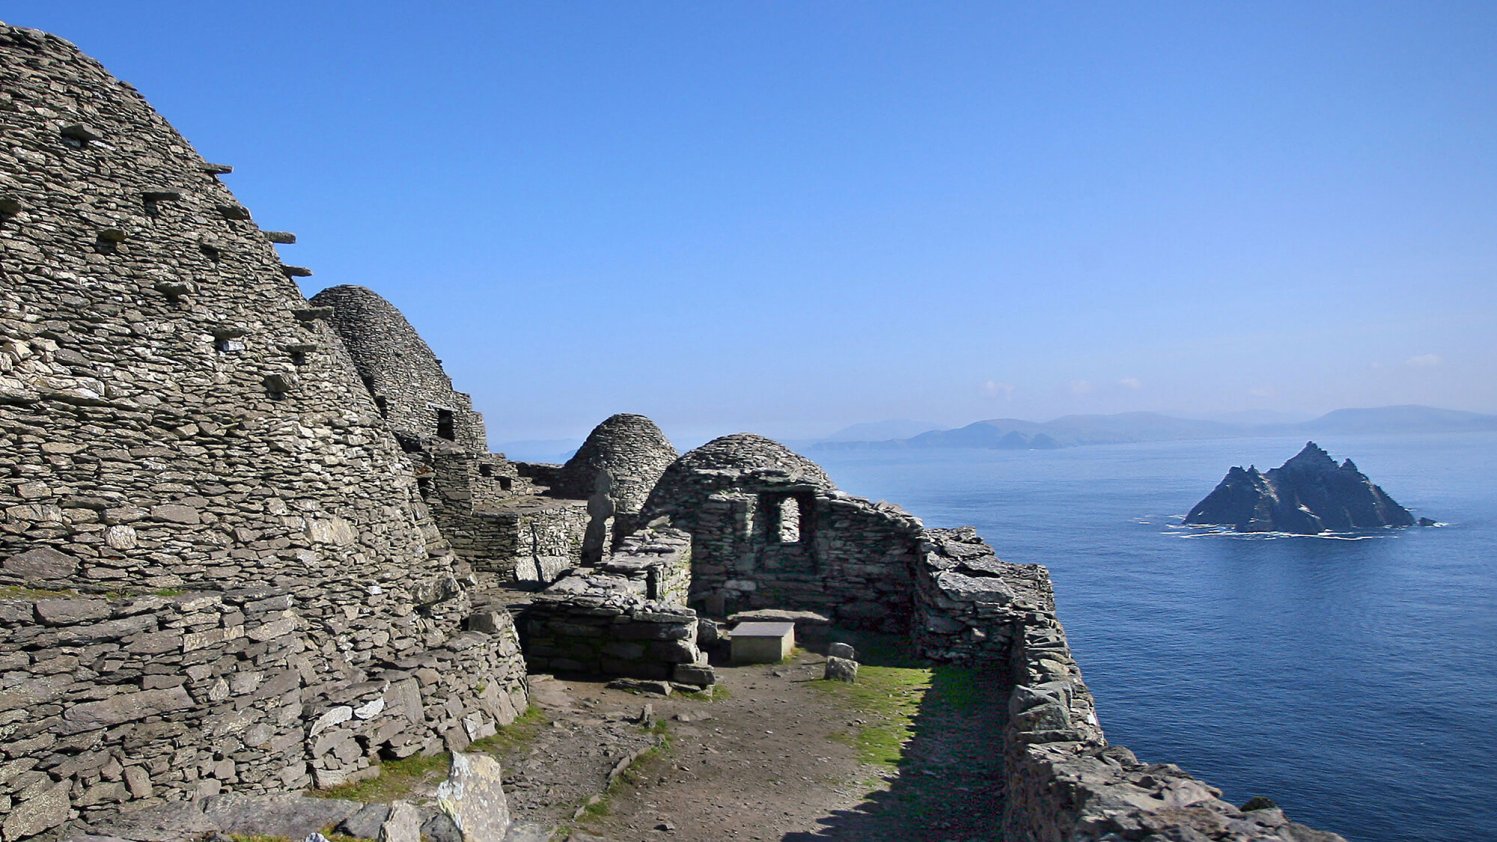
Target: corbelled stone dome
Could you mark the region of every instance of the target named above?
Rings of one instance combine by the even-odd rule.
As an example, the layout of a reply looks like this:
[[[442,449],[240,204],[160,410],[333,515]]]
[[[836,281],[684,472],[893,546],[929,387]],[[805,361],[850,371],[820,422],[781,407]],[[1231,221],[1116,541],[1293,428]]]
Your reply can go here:
[[[674,447],[655,423],[642,414],[620,413],[610,417],[594,428],[578,451],[562,468],[556,488],[564,497],[588,498],[599,489],[599,474],[606,473],[608,493],[617,512],[634,513],[642,508],[651,490],[678,455]]]
[[[486,435],[481,416],[471,410],[471,397],[456,390],[434,352],[399,310],[379,294],[361,285],[340,285],[325,289],[310,299],[315,306],[332,308],[328,319],[349,352],[367,389],[374,397],[393,430],[420,438],[436,437],[450,439],[469,451],[487,451]]]
[[[770,485],[781,487],[797,486],[810,490],[835,490],[835,485],[817,464],[772,440],[756,434],[738,433],[715,439],[687,453],[668,467],[651,493],[642,513],[645,520],[664,515],[691,518],[696,507],[715,491],[749,486]]]

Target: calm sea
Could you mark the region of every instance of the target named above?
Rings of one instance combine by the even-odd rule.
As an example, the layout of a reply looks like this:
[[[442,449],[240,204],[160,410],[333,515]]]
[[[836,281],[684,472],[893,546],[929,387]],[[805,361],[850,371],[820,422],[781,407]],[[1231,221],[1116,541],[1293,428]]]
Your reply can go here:
[[[1231,465],[1276,466],[1300,450],[1303,439],[1273,438],[1082,447],[1052,451],[956,451],[811,452],[846,492],[898,503],[932,526],[974,525],[1006,560],[1047,565],[1055,583],[1059,611],[1111,742],[1127,745],[1146,761],[1174,762],[1219,788],[1235,804],[1258,794],[1270,796],[1295,819],[1360,840],[1497,840],[1497,433],[1414,436],[1336,436],[1317,441],[1339,460],[1347,457],[1411,511],[1448,525],[1381,533],[1361,540],[1213,535],[1179,525],[1184,513],[1211,490]]]

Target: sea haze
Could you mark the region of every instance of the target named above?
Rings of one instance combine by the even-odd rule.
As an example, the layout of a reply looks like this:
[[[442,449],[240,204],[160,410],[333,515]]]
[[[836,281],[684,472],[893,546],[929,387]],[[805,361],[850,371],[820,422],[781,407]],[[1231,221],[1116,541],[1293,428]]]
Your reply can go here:
[[[1147,761],[1176,763],[1216,786],[1235,804],[1260,793],[1275,799],[1295,819],[1363,841],[1492,839],[1497,806],[1489,791],[1497,771],[1497,572],[1493,565],[1497,536],[1497,432],[1397,436],[1335,435],[1316,439],[1338,460],[1348,457],[1404,507],[1448,525],[1334,538],[1228,535],[1180,526],[1183,515],[1235,465],[1277,466],[1304,446],[1304,438],[1287,436],[1095,446],[1042,451],[910,450],[821,452],[816,456],[844,491],[899,503],[932,526],[974,525],[1007,561],[1045,564],[1055,581],[1058,609],[1111,742],[1126,745]]]

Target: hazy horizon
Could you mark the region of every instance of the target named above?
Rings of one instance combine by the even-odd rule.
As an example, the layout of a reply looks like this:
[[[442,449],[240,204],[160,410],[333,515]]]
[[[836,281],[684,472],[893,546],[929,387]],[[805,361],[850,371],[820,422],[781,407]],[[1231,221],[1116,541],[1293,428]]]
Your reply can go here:
[[[579,438],[612,412],[642,412],[687,442],[746,429],[779,438],[815,438],[859,422],[911,418],[949,429],[978,420],[1149,411],[1190,417],[1265,411],[1309,417],[1339,408],[1415,404],[1497,414],[1497,47],[1497,5],[1359,3],[1038,7],[985,4],[650,5],[324,5],[272,2],[204,11],[198,3],[66,4],[20,0],[0,18],[68,38],[136,88],[207,158],[237,167],[225,180],[265,228],[298,232],[285,260],[314,269],[305,293],[348,282],[376,289],[404,312],[486,417],[493,441]]]

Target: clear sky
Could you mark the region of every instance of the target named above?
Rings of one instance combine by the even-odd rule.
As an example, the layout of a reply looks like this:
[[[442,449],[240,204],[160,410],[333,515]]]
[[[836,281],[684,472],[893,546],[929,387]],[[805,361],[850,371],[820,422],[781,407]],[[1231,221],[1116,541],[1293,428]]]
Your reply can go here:
[[[578,437],[615,410],[649,414],[680,443],[745,429],[783,437],[813,436],[858,421],[908,417],[953,426],[991,416],[1045,419],[1070,412],[1321,410],[1413,402],[1497,413],[1497,2],[800,3],[90,2],[6,0],[0,18],[69,38],[140,90],[209,159],[237,167],[226,180],[264,227],[297,231],[286,261],[314,269],[305,292],[344,282],[370,286],[401,307],[487,417],[493,440]]]

